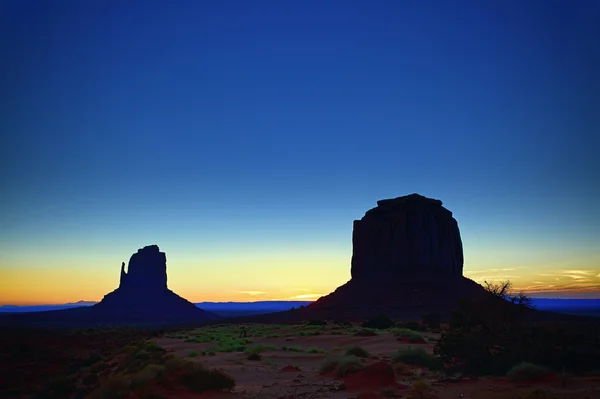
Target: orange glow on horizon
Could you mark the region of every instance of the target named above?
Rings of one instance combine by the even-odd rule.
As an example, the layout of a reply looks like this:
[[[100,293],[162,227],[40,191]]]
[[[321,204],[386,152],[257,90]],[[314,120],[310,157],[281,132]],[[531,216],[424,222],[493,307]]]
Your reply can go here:
[[[210,257],[191,255],[185,257],[169,256],[167,263],[169,288],[179,295],[193,302],[248,302],[272,300],[300,300],[311,301],[330,293],[350,279],[350,268],[347,253],[297,253],[222,255]],[[19,267],[23,261],[12,261],[4,259],[0,269],[0,305],[38,305],[71,303],[81,301],[100,301],[103,296],[117,288],[119,283],[120,261],[118,257],[100,258],[90,265],[85,254],[64,258],[37,258],[35,254],[25,259],[30,267]],[[475,268],[465,266],[464,275],[479,283],[511,280],[515,291],[522,291],[540,296],[546,293],[551,296],[600,298],[600,273],[596,266],[600,260],[600,254],[539,267],[533,260],[524,264],[511,267],[502,266],[511,263],[499,260],[493,264],[472,250],[472,254],[465,262],[471,264],[489,264],[488,268]]]

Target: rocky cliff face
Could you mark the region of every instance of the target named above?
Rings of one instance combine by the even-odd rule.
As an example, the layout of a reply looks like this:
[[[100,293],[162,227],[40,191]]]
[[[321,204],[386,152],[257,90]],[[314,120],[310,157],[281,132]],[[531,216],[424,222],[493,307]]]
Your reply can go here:
[[[130,257],[128,268],[128,272],[125,272],[123,263],[121,269],[121,275],[119,288],[127,289],[154,290],[167,288],[167,280],[166,257],[165,253],[160,252],[158,245],[150,245],[138,250],[138,251]]]
[[[448,316],[460,298],[476,298],[485,292],[481,286],[463,276],[463,248],[458,225],[451,212],[442,206],[442,201],[415,194],[377,201],[378,206],[366,212],[362,219],[354,221],[353,236],[353,251],[351,263],[351,280],[294,315],[298,318],[305,317],[345,317],[359,320],[370,315],[385,313],[393,317],[419,317],[423,314],[433,312]]]
[[[377,201],[378,206],[368,211],[362,219],[354,221],[353,236],[353,252],[351,266],[352,279],[358,281],[389,280],[405,279],[416,275],[437,279],[462,276],[463,266],[463,256],[462,243],[457,222],[452,216],[452,212],[443,207],[441,201],[427,198],[417,194]]]

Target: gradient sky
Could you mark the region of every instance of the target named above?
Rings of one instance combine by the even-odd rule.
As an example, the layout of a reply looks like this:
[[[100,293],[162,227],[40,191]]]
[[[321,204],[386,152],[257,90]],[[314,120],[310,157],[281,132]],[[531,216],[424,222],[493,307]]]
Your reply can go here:
[[[442,200],[459,222],[465,251],[465,274],[477,281],[511,279],[516,287],[547,296],[600,297],[600,23],[600,1],[535,0],[379,1],[46,1],[8,0],[0,5],[0,100],[0,180],[0,304],[60,303],[81,300],[99,300],[118,285],[120,264],[145,245],[156,244],[167,254],[170,289],[193,301],[315,299],[350,279],[352,220],[361,218],[379,199],[417,193]]]

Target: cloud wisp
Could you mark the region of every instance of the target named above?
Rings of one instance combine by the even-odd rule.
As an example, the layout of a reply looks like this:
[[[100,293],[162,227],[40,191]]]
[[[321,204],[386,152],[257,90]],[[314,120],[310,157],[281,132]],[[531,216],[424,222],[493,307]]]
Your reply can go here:
[[[302,294],[291,297],[288,299],[296,299],[294,300],[303,299],[314,299],[323,296],[322,294],[317,294],[311,293],[309,294]]]
[[[248,291],[238,291],[238,293],[247,294],[245,295],[255,296],[264,295],[267,293],[263,291],[254,291],[250,290]]]

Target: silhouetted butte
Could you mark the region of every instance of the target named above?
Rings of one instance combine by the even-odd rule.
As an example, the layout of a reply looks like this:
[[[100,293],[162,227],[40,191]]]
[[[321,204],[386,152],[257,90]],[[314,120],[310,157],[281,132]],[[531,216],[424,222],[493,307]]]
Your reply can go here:
[[[218,316],[200,309],[194,304],[179,296],[168,288],[167,283],[166,254],[160,251],[158,245],[150,245],[139,250],[131,256],[127,272],[123,263],[121,267],[120,283],[118,288],[104,297],[101,302],[90,308],[99,318],[116,321],[163,322],[178,322],[211,319],[217,318]]]

